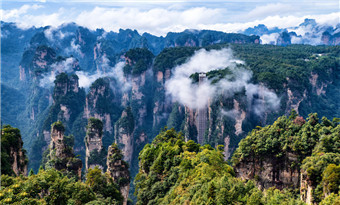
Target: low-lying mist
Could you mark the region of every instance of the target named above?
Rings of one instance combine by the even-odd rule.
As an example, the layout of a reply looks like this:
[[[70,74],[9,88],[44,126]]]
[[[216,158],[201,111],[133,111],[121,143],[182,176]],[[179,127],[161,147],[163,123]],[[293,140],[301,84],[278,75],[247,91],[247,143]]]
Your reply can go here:
[[[213,50],[208,51],[204,49],[201,49],[196,52],[187,62],[173,69],[173,74],[169,81],[166,84],[166,92],[173,101],[177,101],[182,104],[192,109],[200,109],[205,107],[208,105],[208,101],[217,96],[222,95],[226,97],[232,97],[237,93],[245,90],[248,106],[252,106],[252,110],[259,115],[266,110],[273,110],[277,109],[280,103],[280,100],[276,94],[264,86],[251,83],[252,73],[250,70],[246,69],[244,62],[234,58],[231,49]],[[202,84],[194,83],[190,77],[191,74],[203,72],[206,73],[215,70],[222,70],[228,68],[232,75],[227,75],[222,79],[215,83],[211,83],[213,79],[206,79]],[[229,115],[237,111],[224,111],[225,113],[229,113]]]

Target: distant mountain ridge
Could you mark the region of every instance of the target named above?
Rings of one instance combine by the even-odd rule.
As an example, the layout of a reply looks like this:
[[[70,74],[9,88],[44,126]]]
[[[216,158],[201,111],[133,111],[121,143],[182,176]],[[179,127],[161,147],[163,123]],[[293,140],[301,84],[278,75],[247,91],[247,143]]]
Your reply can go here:
[[[276,27],[270,28],[263,24],[245,29],[244,31],[240,32],[246,35],[255,35],[260,36],[261,40],[261,44],[285,45],[296,44],[324,45],[340,45],[340,22],[334,27],[327,25],[319,24],[313,19],[306,19],[299,26],[286,28],[280,28]]]

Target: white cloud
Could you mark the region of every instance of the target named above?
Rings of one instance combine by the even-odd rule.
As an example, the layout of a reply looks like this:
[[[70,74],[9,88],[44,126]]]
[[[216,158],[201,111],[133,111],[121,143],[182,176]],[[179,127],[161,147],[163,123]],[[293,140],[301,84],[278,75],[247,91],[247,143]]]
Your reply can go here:
[[[81,25],[94,29],[99,27],[109,30],[117,31],[121,28],[125,29],[129,28],[136,29],[140,32],[150,32],[157,35],[164,35],[170,31],[182,31],[187,28],[194,28],[197,24],[201,23],[205,24],[215,22],[220,18],[222,13],[221,9],[212,9],[200,7],[201,8],[192,8],[184,11],[161,9],[163,8],[157,8],[144,11],[136,8],[109,8],[97,7],[90,11],[84,11],[76,18],[76,22]]]
[[[78,24],[92,29],[103,28],[107,31],[113,31],[117,32],[121,28],[125,29],[129,28],[138,30],[139,33],[147,32],[158,36],[165,35],[169,32],[180,32],[186,29],[208,29],[229,32],[238,32],[250,27],[260,24],[264,24],[270,28],[274,27],[285,28],[298,26],[306,18],[314,18],[319,23],[335,26],[339,21],[340,12],[330,12],[322,14],[315,14],[311,15],[306,6],[306,12],[302,9],[303,4],[299,3],[296,5],[288,2],[272,4],[267,4],[266,1],[258,3],[256,8],[239,9],[241,11],[230,10],[230,7],[211,7],[207,2],[205,7],[202,1],[197,8],[193,3],[189,4],[178,3],[174,4],[167,3],[168,6],[158,6],[163,4],[157,1],[158,4],[148,4],[148,7],[126,6],[117,7],[93,6],[82,8],[79,2],[79,8],[67,5],[61,4],[55,8],[48,7],[48,2],[44,4],[45,9],[38,12],[32,12],[43,7],[40,5],[24,5],[18,9],[2,10],[4,21],[10,21],[17,22],[21,28],[26,28],[32,26],[46,26],[51,25],[56,27],[64,23],[74,22]],[[307,2],[310,11],[311,4]],[[123,1],[116,4],[122,5]],[[183,6],[173,6],[178,4]]]
[[[40,87],[52,87],[54,84],[55,77],[59,74],[63,72],[69,73],[73,71],[73,67],[77,61],[75,58],[70,57],[62,61],[55,63],[51,65],[51,72],[42,76],[42,78],[39,83]]]
[[[7,10],[3,10],[2,8],[1,13],[2,19],[3,21],[7,21],[11,19],[18,18],[19,18],[23,15],[27,13],[31,10],[36,10],[40,8],[43,8],[43,6],[35,4],[33,5],[24,4],[26,5],[24,5],[17,9]]]
[[[75,38],[73,38],[71,42],[69,47],[65,48],[65,53],[69,55],[72,54],[81,55],[79,56],[83,55],[81,51],[81,47],[80,45],[75,43]]]
[[[297,10],[297,8],[293,6],[288,4],[277,3],[275,4],[269,4],[262,6],[256,6],[256,8],[250,11],[246,16],[246,18],[251,18],[260,19],[264,18],[268,16],[279,15],[284,15],[289,14]]]
[[[206,51],[205,49],[201,49],[194,54],[187,62],[173,69],[173,75],[166,83],[166,92],[173,100],[178,102],[193,109],[200,109],[207,106],[209,100],[214,98],[215,96],[222,95],[227,97],[231,97],[236,93],[245,90],[249,105],[251,106],[255,113],[259,115],[266,110],[270,109],[274,110],[278,108],[280,100],[275,93],[263,86],[253,84],[249,82],[252,76],[252,73],[244,68],[235,66],[237,62],[241,62],[233,57],[231,50],[227,49]],[[212,85],[209,79],[204,82],[199,84],[193,84],[191,79],[189,78],[191,74],[202,72],[207,72],[215,70],[225,69],[227,66],[233,75],[229,75]],[[259,96],[259,98],[254,98],[255,94]]]
[[[262,42],[260,43],[265,44],[274,44],[275,46],[276,42],[276,41],[280,34],[278,33],[273,33],[271,34],[266,35],[268,34],[266,34],[261,36],[260,38]]]
[[[86,72],[82,71],[77,71],[76,74],[79,78],[79,85],[80,87],[89,88],[94,81],[99,78],[106,77],[108,77],[116,79],[118,87],[119,86],[124,91],[125,91],[131,88],[131,83],[127,81],[127,80],[124,76],[123,68],[126,64],[124,62],[120,62],[118,63],[113,67],[108,66],[109,60],[105,57],[103,55],[102,63],[101,67],[104,67],[107,72],[99,71],[93,74],[90,74]]]

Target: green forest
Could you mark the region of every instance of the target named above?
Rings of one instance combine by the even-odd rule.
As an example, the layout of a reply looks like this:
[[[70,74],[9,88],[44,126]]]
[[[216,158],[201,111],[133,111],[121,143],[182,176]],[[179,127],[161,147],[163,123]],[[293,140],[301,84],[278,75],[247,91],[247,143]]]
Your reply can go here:
[[[323,45],[291,44],[292,33],[285,32],[280,34],[278,41],[286,41],[279,45],[261,44],[261,36],[203,30],[187,30],[158,37],[147,33],[140,35],[136,30],[122,29],[117,32],[107,32],[103,29],[91,30],[75,24],[64,25],[59,28],[43,27],[23,30],[13,24],[3,22],[1,40],[5,45],[1,55],[1,130],[1,171],[0,204],[165,204],[318,204],[327,205],[340,204],[340,49],[335,36],[331,43]],[[205,72],[208,91],[200,88],[199,75],[207,62],[210,66]],[[169,82],[178,77],[176,71],[184,68],[188,71],[183,79],[170,88]],[[177,92],[186,95],[191,103],[176,97]],[[202,102],[206,106],[202,110],[193,104]],[[198,61],[194,60],[201,52],[207,54]],[[198,128],[203,120],[205,125],[204,130]],[[171,93],[173,87],[180,88]]]
[[[311,202],[324,205],[328,205],[340,203],[339,189],[340,185],[340,119],[336,118],[330,120],[325,117],[319,118],[316,113],[312,113],[305,119],[292,110],[289,116],[281,116],[273,124],[255,128],[241,142],[229,162],[224,160],[223,145],[213,147],[207,144],[202,146],[191,140],[185,141],[182,133],[165,127],[154,139],[151,143],[145,145],[139,155],[139,171],[134,180],[136,203],[141,205],[146,204],[305,204],[306,200],[305,195],[311,194]],[[17,176],[10,168],[10,164],[2,165],[0,200],[1,204],[121,204],[122,196],[119,190],[119,186],[109,175],[98,168],[91,169],[80,179],[70,175],[67,176],[53,168],[40,169],[36,174],[31,170],[27,176],[21,174]],[[251,161],[258,163],[267,160],[282,161],[281,166],[287,166],[298,171],[303,178],[298,186],[280,188],[275,185],[271,187],[258,187],[262,179],[261,172],[247,179],[241,178],[239,165]],[[10,151],[6,147],[16,147],[17,150],[22,149],[22,144],[15,143],[21,140],[20,130],[5,125],[2,130],[1,157],[6,160],[10,155]],[[122,159],[122,155],[115,144],[116,153],[109,158]],[[290,153],[296,157],[288,165],[284,163]],[[305,186],[310,187],[312,193],[306,193]],[[23,150],[24,159],[23,167],[28,163]],[[10,159],[4,163],[12,163]]]

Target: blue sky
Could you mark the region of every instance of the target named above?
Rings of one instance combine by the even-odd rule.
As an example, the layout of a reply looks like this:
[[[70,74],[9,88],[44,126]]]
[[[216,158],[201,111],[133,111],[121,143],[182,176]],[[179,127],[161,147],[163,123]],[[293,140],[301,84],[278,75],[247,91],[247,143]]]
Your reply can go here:
[[[56,27],[64,23],[73,22],[91,29],[102,28],[108,31],[118,31],[120,27],[124,29],[128,28],[138,30],[140,33],[147,32],[157,35],[165,35],[168,31],[179,32],[185,29],[207,29],[218,30],[226,32],[236,32],[263,23],[269,27],[273,27],[277,26],[281,28],[292,27],[299,25],[306,18],[314,18],[318,23],[330,25],[334,26],[339,23],[340,13],[339,0],[319,0],[321,1],[307,0],[296,1],[289,0],[271,1],[267,0],[227,1],[217,0],[213,1],[185,0],[187,1],[125,0],[118,1],[104,0],[99,1],[81,0],[39,0],[33,1],[23,0],[19,1],[7,0],[2,1],[1,20],[8,22],[16,22],[20,27],[25,28],[32,26],[44,26],[51,25]]]

